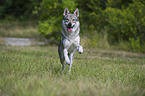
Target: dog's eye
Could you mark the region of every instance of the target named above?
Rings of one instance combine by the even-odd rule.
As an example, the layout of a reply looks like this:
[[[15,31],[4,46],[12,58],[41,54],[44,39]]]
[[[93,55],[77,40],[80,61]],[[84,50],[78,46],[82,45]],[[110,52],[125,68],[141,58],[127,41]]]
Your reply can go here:
[[[75,22],[77,20],[74,19],[71,21]]]
[[[64,20],[68,22],[70,20],[68,19]]]

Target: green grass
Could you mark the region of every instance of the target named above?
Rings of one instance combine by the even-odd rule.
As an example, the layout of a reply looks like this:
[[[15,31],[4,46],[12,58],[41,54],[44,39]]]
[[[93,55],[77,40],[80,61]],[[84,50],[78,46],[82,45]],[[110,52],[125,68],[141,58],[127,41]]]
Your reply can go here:
[[[34,46],[20,47],[4,46],[0,46],[0,96],[141,96],[145,95],[145,54],[134,53],[119,51],[114,51],[94,49],[84,49],[84,53],[81,55],[77,53],[75,54],[74,63],[72,67],[72,71],[69,75],[68,70],[68,65],[64,73],[61,72],[62,67],[59,61],[59,59],[56,46]]]

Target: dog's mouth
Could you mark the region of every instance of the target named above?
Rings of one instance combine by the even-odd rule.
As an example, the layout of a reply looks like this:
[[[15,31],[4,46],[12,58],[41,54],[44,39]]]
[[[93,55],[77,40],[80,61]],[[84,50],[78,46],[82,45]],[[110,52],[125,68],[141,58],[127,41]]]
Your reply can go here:
[[[75,25],[71,26],[67,26],[67,31],[70,32],[72,31]]]
[[[70,33],[72,30],[72,28],[67,28],[67,29]]]
[[[74,26],[72,23],[68,23],[67,27],[67,31],[70,32],[71,32]]]

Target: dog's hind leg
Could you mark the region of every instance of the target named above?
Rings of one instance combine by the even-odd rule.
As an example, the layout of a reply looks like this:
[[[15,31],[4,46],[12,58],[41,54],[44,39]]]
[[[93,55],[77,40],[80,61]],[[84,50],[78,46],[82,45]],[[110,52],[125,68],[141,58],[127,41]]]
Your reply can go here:
[[[67,49],[64,49],[64,54],[65,60],[67,64],[70,64],[71,62],[68,56],[68,52]]]
[[[65,62],[63,60],[62,65],[62,72],[64,72],[65,68]]]
[[[71,68],[73,63],[73,59],[75,52],[73,53],[71,53],[69,57],[70,57],[70,63],[69,68],[69,72],[71,72]]]
[[[60,61],[62,65],[62,71],[66,70],[65,69],[65,65],[63,52],[63,47],[61,41],[58,48],[59,58],[60,56]]]
[[[62,70],[64,73],[65,68],[65,64],[63,55],[60,55],[63,57],[60,57],[60,61],[62,65]]]

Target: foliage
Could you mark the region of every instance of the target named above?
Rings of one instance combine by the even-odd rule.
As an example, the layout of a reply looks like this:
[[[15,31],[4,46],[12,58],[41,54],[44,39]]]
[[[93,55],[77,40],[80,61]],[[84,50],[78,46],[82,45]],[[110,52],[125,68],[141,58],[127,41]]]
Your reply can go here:
[[[34,0],[36,1],[32,0],[1,0],[0,3],[0,18],[2,19],[13,20],[17,19],[22,20],[26,20],[31,19],[35,17],[32,11],[34,10],[34,7],[38,5],[40,0]]]
[[[108,0],[108,2],[96,0],[92,0],[87,4],[89,9],[91,10],[89,15],[88,16],[88,20],[85,22],[89,25],[87,26],[94,26],[92,27],[88,27],[89,31],[90,30],[94,29],[92,33],[96,34],[95,31],[98,32],[98,36],[102,31],[104,34],[103,30],[107,30],[108,40],[108,41],[110,44],[111,45],[124,41],[126,42],[130,42],[131,46],[131,48],[135,51],[141,51],[141,52],[145,51],[143,48],[145,45],[144,46],[145,38],[145,23],[144,25],[145,17],[145,2],[141,0],[131,0],[125,1],[121,0],[115,1],[117,0]],[[104,2],[104,6],[100,5]],[[90,37],[93,39],[95,38]],[[96,39],[98,39],[97,36]]]
[[[139,2],[134,2],[136,3],[131,4],[125,9],[122,10],[113,8],[106,8],[105,12],[104,10],[104,15],[106,16],[105,21],[106,19],[106,25],[108,28],[109,32],[108,35],[109,33],[109,38],[111,41],[111,43],[115,42],[124,41],[130,41],[132,46],[133,50],[144,51],[142,50],[141,49],[142,42],[144,42],[145,32],[144,33],[145,27],[145,22],[144,24],[145,16],[144,14],[143,16],[145,5]]]

